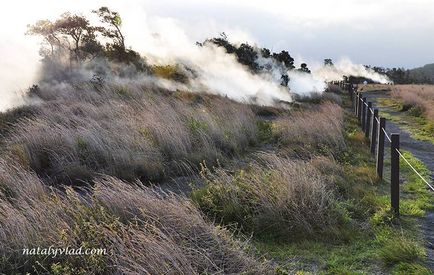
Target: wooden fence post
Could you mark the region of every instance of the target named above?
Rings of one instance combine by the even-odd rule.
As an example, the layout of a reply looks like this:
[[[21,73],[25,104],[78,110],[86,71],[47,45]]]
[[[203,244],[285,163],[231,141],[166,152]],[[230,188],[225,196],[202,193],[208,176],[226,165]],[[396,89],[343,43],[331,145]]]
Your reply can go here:
[[[378,133],[377,134],[378,124],[377,120],[378,118],[378,109],[374,109],[374,112],[372,120],[372,124],[371,139],[370,150],[372,154],[375,154],[375,150],[376,146],[377,145],[376,140]]]
[[[360,107],[356,104],[358,104],[359,93],[354,93],[354,106],[353,104],[354,109],[354,113],[357,117],[357,107]]]
[[[377,171],[377,175],[381,180],[383,177],[383,172],[384,152],[384,146],[385,136],[383,130],[386,126],[386,119],[384,118],[380,118],[380,122],[378,130],[378,139],[377,156],[377,160],[376,167]]]
[[[361,119],[362,130],[365,131],[366,129],[366,115],[367,109],[365,103],[366,105],[366,97],[364,97],[362,101],[362,121]]]
[[[369,136],[371,125],[371,116],[372,102],[368,102],[366,118],[365,129],[365,137],[368,138],[369,138]]]
[[[359,94],[358,103],[358,117],[359,125],[361,121],[362,107],[362,100],[361,93]]]
[[[354,106],[355,114],[357,117],[358,102],[358,94],[359,94],[358,92],[354,92]]]
[[[394,212],[395,216],[395,217],[399,217],[399,155],[398,151],[400,146],[399,143],[400,141],[399,134],[391,134],[391,203],[392,211]]]
[[[355,98],[355,114],[357,118],[358,116],[358,106],[359,98],[359,94],[357,91]]]

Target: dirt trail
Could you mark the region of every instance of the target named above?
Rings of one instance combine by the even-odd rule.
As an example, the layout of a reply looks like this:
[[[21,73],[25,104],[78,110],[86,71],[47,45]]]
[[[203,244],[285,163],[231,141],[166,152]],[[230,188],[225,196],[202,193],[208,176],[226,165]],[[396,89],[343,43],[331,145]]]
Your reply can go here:
[[[417,140],[411,137],[412,136],[397,123],[388,120],[386,123],[386,131],[389,133],[400,133],[400,148],[408,151],[423,162],[431,172],[431,178],[434,179],[434,144],[430,142]],[[434,212],[428,212],[422,227],[426,240],[426,246],[428,258],[427,259],[427,264],[434,272]],[[391,95],[383,91],[379,92],[368,92],[363,94],[380,110],[399,117],[401,114],[389,108],[385,108],[379,107],[376,103],[379,98],[387,98]],[[386,142],[386,146],[390,146],[390,142]]]

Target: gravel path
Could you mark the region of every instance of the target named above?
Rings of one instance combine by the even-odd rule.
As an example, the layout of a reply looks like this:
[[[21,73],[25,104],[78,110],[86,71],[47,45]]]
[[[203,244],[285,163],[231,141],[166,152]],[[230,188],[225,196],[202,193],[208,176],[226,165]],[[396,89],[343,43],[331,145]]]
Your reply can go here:
[[[434,144],[430,142],[417,140],[411,137],[409,133],[403,129],[396,123],[389,120],[386,123],[386,131],[389,133],[400,133],[400,148],[408,151],[423,162],[431,172],[431,178],[434,179]],[[434,272],[434,212],[427,212],[427,215],[422,226],[423,231],[426,239],[426,246],[428,258],[427,259],[427,265]],[[387,108],[378,107],[376,101],[380,98],[386,98],[390,96],[389,93],[383,92],[368,92],[363,94],[380,110],[386,111],[390,114],[400,116],[400,113]],[[385,145],[390,146],[390,142],[386,141]]]

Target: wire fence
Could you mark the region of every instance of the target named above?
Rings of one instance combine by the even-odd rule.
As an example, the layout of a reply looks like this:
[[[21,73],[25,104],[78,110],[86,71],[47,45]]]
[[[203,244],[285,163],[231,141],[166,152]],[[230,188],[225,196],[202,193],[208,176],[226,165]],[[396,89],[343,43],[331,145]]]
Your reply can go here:
[[[434,188],[432,184],[422,176],[420,172],[418,172],[405,156],[399,151],[401,150],[396,149],[396,150],[400,156],[409,166],[431,190],[434,191]],[[374,109],[369,107],[368,103],[366,103],[361,96],[357,96],[358,100],[359,100],[367,107],[369,112],[374,115]],[[384,127],[381,127],[382,132],[383,131],[385,136],[389,142],[392,142],[390,135],[389,135]],[[380,125],[380,120],[378,117],[374,117],[378,128]],[[350,84],[345,84],[349,86],[350,93],[354,93]]]

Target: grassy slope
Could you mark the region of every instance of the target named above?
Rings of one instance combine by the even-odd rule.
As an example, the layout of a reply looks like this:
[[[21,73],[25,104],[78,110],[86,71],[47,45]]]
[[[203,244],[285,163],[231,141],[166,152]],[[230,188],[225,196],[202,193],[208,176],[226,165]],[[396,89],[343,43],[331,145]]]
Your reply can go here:
[[[415,109],[411,108],[411,109],[405,112],[401,112],[400,115],[393,115],[386,111],[382,111],[380,115],[399,124],[410,133],[412,137],[419,140],[428,141],[434,143],[434,121],[431,120],[422,115]],[[401,111],[403,106],[402,101],[396,98],[385,98],[377,100],[381,107],[389,108],[394,111]]]
[[[434,142],[434,121],[429,118],[432,112],[428,96],[432,86],[406,85],[397,85],[392,88],[388,85],[373,84],[360,87],[362,92],[377,91],[382,91],[389,92],[392,90],[396,90],[397,92],[390,94],[393,95],[387,98],[382,98],[378,100],[379,105],[384,108],[381,113],[382,116],[395,122],[398,123],[411,134],[413,138],[420,140]],[[424,91],[425,88],[425,98],[419,96],[417,92]],[[398,116],[387,111],[390,110],[396,112],[400,112]],[[428,109],[423,113],[423,108]],[[402,95],[405,99],[401,98]]]
[[[341,234],[347,237],[334,242],[320,236],[316,238],[306,239],[290,242],[283,242],[279,239],[267,238],[257,239],[254,243],[258,250],[280,264],[280,271],[284,273],[296,271],[300,273],[307,272],[330,274],[369,274],[374,273],[415,274],[432,274],[429,270],[423,266],[422,262],[425,254],[422,243],[419,217],[423,216],[424,209],[433,207],[433,196],[419,179],[415,177],[406,164],[402,164],[402,173],[406,180],[402,192],[402,216],[400,221],[393,220],[389,212],[388,182],[379,182],[371,176],[375,173],[374,161],[369,155],[363,135],[358,128],[356,121],[350,114],[346,116],[346,139],[350,146],[348,150],[349,158],[344,157],[339,161],[345,168],[350,186],[349,197],[342,202],[349,209],[361,209],[361,216],[357,217],[353,216],[354,221],[357,225],[341,229]],[[428,171],[421,162],[407,154],[412,163],[426,175]]]
[[[369,155],[366,141],[353,116],[346,112],[344,116],[344,136],[347,146],[343,148],[335,131],[329,131],[326,136],[316,136],[309,132],[309,123],[321,124],[325,131],[331,127],[343,127],[338,124],[330,124],[325,117],[319,120],[315,112],[308,112],[310,119],[302,120],[303,114],[299,113],[298,122],[280,116],[274,124],[262,118],[256,123],[259,139],[266,149],[270,147],[292,157],[304,158],[311,154],[332,156],[341,169],[331,170],[320,176],[314,168],[304,169],[306,178],[299,178],[308,183],[313,173],[316,179],[320,179],[318,187],[323,187],[320,182],[332,178],[339,195],[327,210],[335,211],[340,221],[330,224],[324,223],[324,230],[316,228],[307,235],[300,234],[283,237],[269,232],[254,234],[252,242],[261,258],[265,256],[274,263],[278,274],[310,272],[331,274],[372,273],[431,274],[422,264],[424,255],[420,233],[418,229],[419,218],[425,209],[432,206],[432,194],[426,191],[422,183],[416,179],[404,165],[402,170],[407,180],[403,190],[403,218],[399,221],[393,220],[389,214],[388,183],[378,181],[375,177],[374,161]],[[189,201],[175,197],[168,202],[168,198],[162,197],[145,188],[127,187],[126,183],[113,179],[97,183],[96,203],[90,207],[83,205],[76,199],[73,204],[68,197],[56,199],[49,210],[39,215],[41,224],[52,224],[47,213],[57,214],[56,209],[65,209],[76,215],[77,220],[61,216],[73,230],[73,234],[67,234],[58,240],[58,232],[65,224],[60,223],[58,227],[29,228],[46,236],[40,245],[49,245],[48,238],[55,240],[60,247],[66,239],[75,243],[90,242],[96,245],[102,245],[108,236],[119,241],[109,242],[115,248],[125,244],[131,237],[141,233],[144,240],[153,238],[156,230],[182,232],[182,234],[168,234],[174,238],[168,247],[176,248],[183,266],[189,271],[203,272],[229,270],[227,264],[231,265],[233,271],[248,270],[250,265],[257,273],[262,267],[252,263],[253,259],[243,254],[242,249],[232,248],[233,237],[222,233],[211,224],[202,220],[201,215]],[[106,259],[102,262],[89,262],[87,258],[81,258],[76,261],[65,258],[56,263],[48,262],[42,268],[60,269],[61,273],[70,268],[85,271],[91,269],[112,270],[111,262]],[[123,252],[134,253],[148,247],[145,242],[134,242],[134,249],[129,248],[115,254],[113,259],[122,263],[126,269],[135,264],[144,266],[153,261],[161,260],[162,267],[167,262],[159,256],[147,258],[135,253],[136,262],[130,263],[131,255]],[[263,171],[262,178],[256,178],[256,171],[246,176],[249,171],[240,171],[235,183],[242,187],[245,179],[256,181],[256,184],[271,183],[276,179],[284,183],[286,178],[273,175],[263,163],[257,170]],[[40,198],[28,202],[29,194],[24,187],[16,192],[17,199],[22,199],[22,204],[29,204],[28,209],[40,209],[52,194],[43,192]],[[23,177],[22,186],[27,186],[32,181],[38,190],[42,184],[35,174],[30,174],[17,168],[18,174],[22,173],[31,180]],[[222,240],[227,250],[242,256],[221,260],[220,255]],[[202,228],[204,240],[198,239],[187,222],[193,217],[196,222],[193,229]],[[14,263],[4,258],[0,263],[9,267],[13,264],[19,265],[24,261],[31,267],[32,263],[21,257]],[[152,223],[152,219],[165,216],[158,228],[147,229],[146,224]],[[280,162],[285,165],[292,165],[297,169],[303,169],[303,164],[311,166],[311,162]],[[10,177],[0,182],[13,189],[15,179]],[[185,120],[194,134],[199,124],[195,123]],[[218,244],[215,249],[206,243],[210,238]],[[131,213],[141,213],[142,209],[147,210],[146,215],[131,216]],[[16,242],[28,242],[26,235],[16,234],[23,237]],[[179,211],[186,217],[179,221],[171,218],[180,216]],[[422,163],[412,160],[419,169],[424,170]],[[189,255],[193,246],[200,255]],[[276,140],[283,139],[291,142],[280,142],[276,149]],[[97,211],[107,211],[110,219],[106,221],[105,214]],[[310,218],[302,213],[292,217]],[[21,243],[15,244],[10,241],[9,246],[21,247]],[[329,106],[322,107],[325,113],[330,113]],[[24,227],[10,227],[10,231]],[[249,123],[254,122],[255,118],[249,117]],[[12,208],[20,213],[26,210]],[[162,251],[165,256],[174,254]],[[4,204],[12,203],[5,199]],[[125,230],[133,232],[126,235]],[[347,98],[343,104],[349,104]],[[214,254],[209,260],[208,254]],[[152,266],[159,272],[158,266]],[[328,150],[334,148],[333,153]]]

